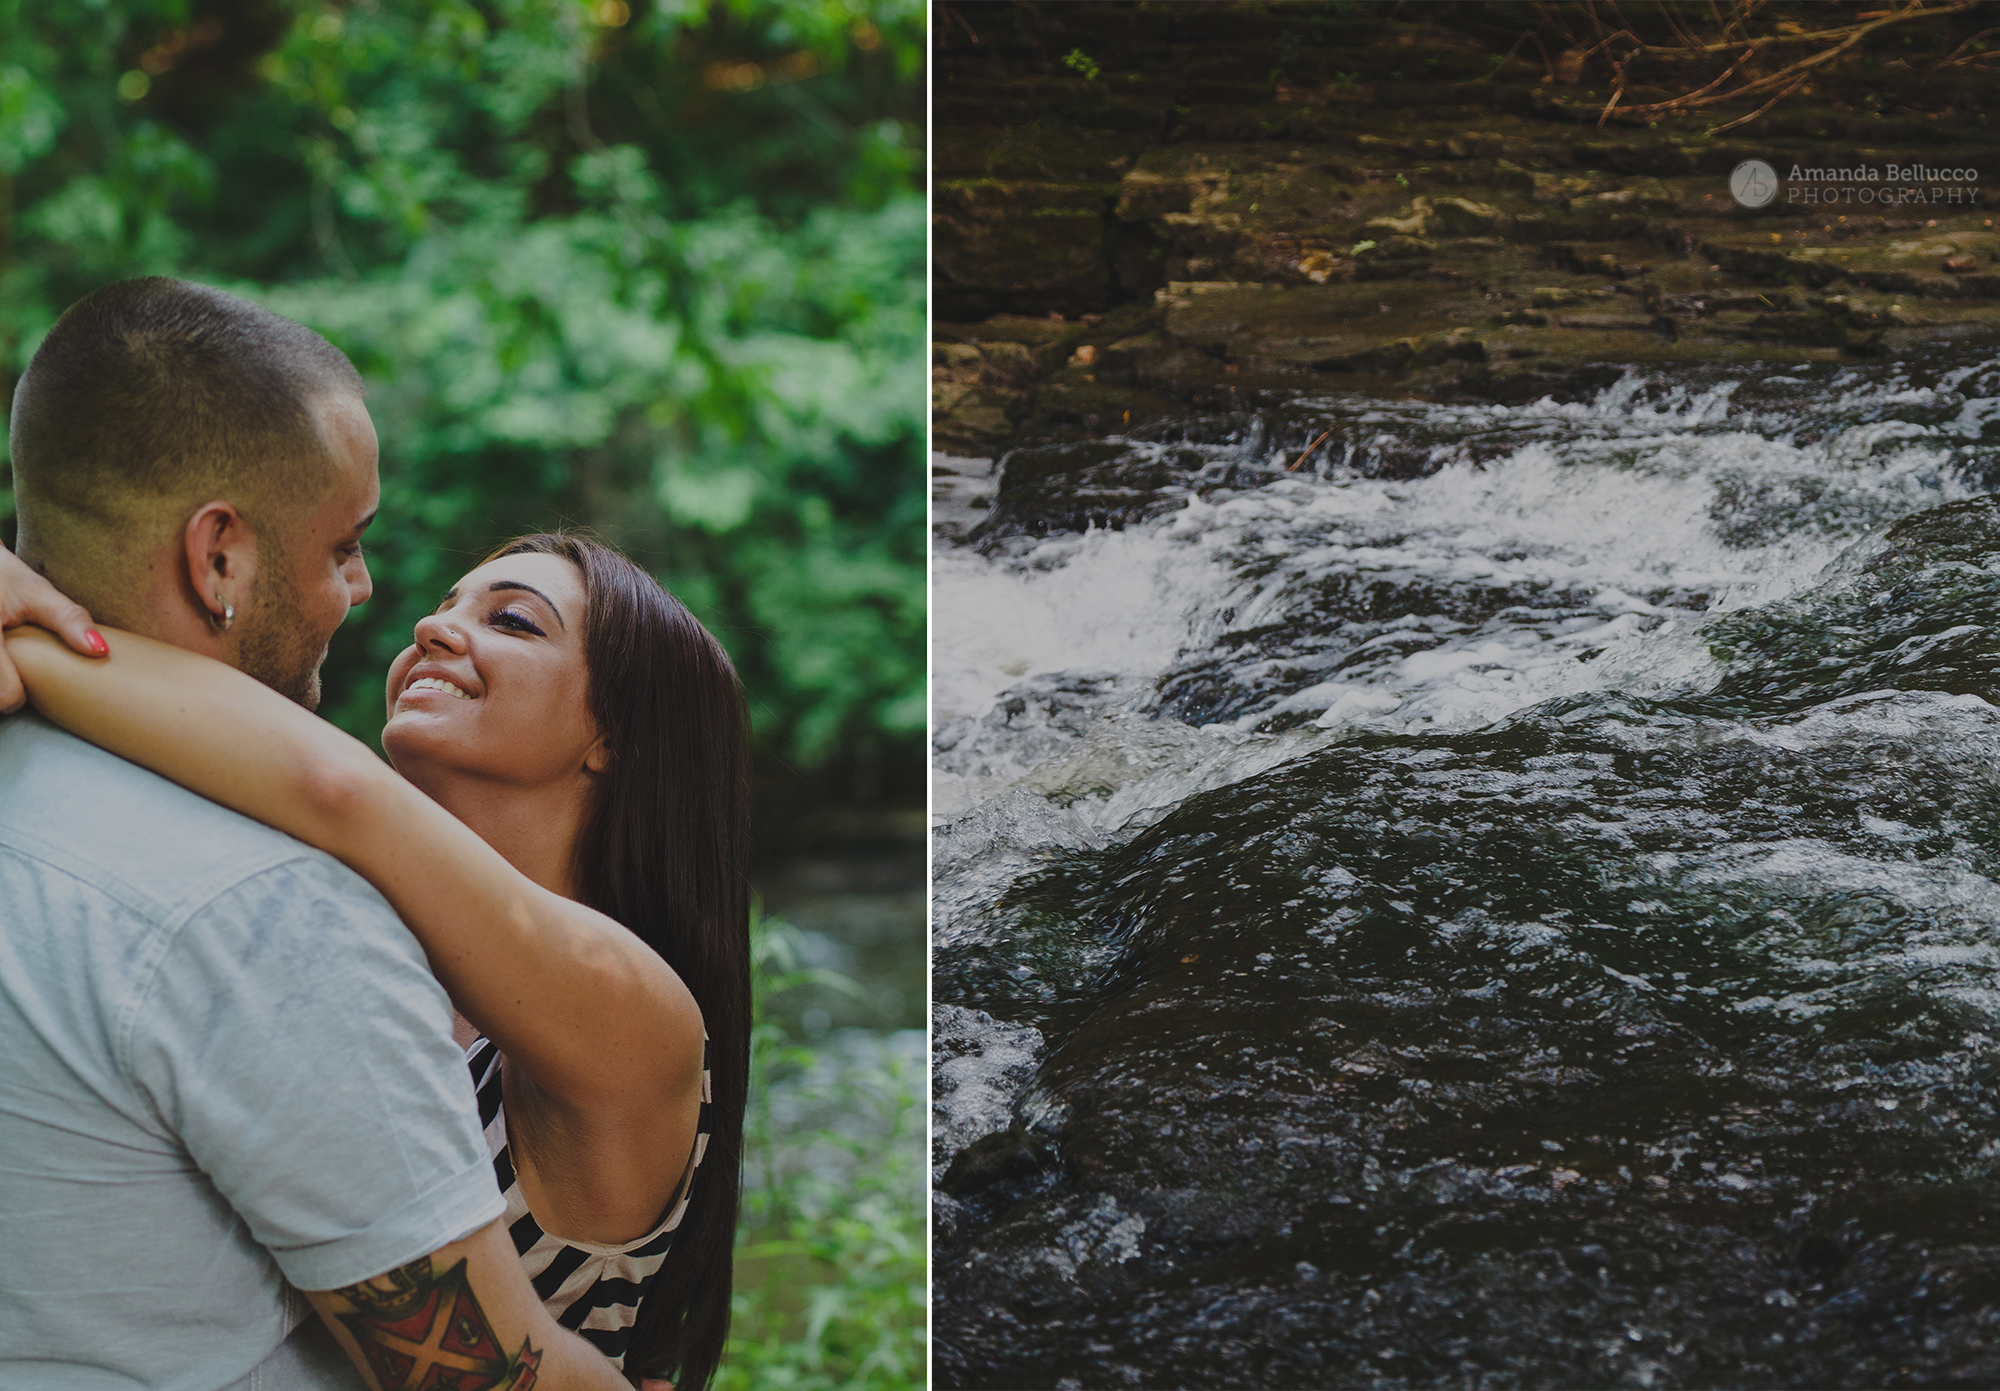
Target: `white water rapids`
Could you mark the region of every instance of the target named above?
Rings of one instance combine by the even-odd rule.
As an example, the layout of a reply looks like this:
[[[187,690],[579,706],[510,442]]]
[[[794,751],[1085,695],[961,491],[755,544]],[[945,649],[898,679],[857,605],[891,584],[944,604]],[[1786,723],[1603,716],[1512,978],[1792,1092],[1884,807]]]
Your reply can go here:
[[[979,935],[981,908],[1050,849],[1099,847],[1134,832],[1191,796],[1364,731],[1412,733],[1477,729],[1548,698],[1610,688],[1634,694],[1705,688],[1717,669],[1699,632],[1709,615],[1783,599],[1808,585],[1857,538],[1897,518],[1993,489],[1988,467],[2000,443],[2000,372],[1986,363],[1923,374],[1884,366],[1687,380],[1633,374],[1587,403],[1519,406],[1341,402],[1348,428],[1301,472],[1284,471],[1298,448],[1248,418],[1201,441],[1119,438],[1134,458],[1199,456],[1187,487],[1163,496],[1160,514],[1122,529],[966,539],[991,513],[1002,464],[940,455],[934,459],[934,816],[937,828],[934,944],[943,948]],[[935,1161],[994,1125],[1033,1068],[1035,1033],[956,1005],[939,1018]],[[1366,464],[1395,450],[1431,469],[1378,470]],[[1327,615],[1329,596],[1377,595],[1342,618]]]
[[[1266,484],[1212,501],[1191,493],[1171,515],[1147,524],[1021,541],[993,556],[941,538],[934,564],[935,816],[947,822],[1022,781],[1067,741],[1045,730],[966,733],[1025,682],[1078,676],[1111,677],[1105,708],[1145,704],[1150,685],[1185,658],[1292,614],[1313,580],[1343,570],[1429,591],[1496,585],[1561,592],[1581,599],[1561,614],[1509,611],[1482,625],[1415,611],[1392,618],[1368,644],[1382,654],[1298,689],[1278,692],[1241,717],[1201,727],[1208,734],[1251,733],[1279,714],[1307,712],[1315,729],[1470,729],[1552,696],[1638,681],[1686,684],[1700,658],[1693,644],[1661,642],[1704,614],[1785,596],[1810,580],[1859,533],[1899,516],[1984,491],[1952,469],[1953,449],[2000,415],[2000,398],[1971,397],[1942,425],[1865,418],[1801,442],[1804,423],[1731,408],[1739,383],[1647,393],[1648,380],[1634,375],[1590,403],[1457,407],[1399,404],[1372,413],[1387,427],[1418,417],[1437,435],[1523,436],[1517,447],[1483,462],[1453,461],[1427,477],[1405,480],[1283,472],[1285,456],[1273,448],[1254,461],[1270,471]],[[933,518],[941,534],[976,526],[997,482],[995,462],[937,455]],[[1921,387],[1891,382],[1838,384],[1844,414],[1861,417],[1939,400],[1957,382]],[[1753,535],[1716,521],[1735,499],[1749,494],[1775,515]],[[1207,452],[1241,458],[1242,444],[1222,444]]]

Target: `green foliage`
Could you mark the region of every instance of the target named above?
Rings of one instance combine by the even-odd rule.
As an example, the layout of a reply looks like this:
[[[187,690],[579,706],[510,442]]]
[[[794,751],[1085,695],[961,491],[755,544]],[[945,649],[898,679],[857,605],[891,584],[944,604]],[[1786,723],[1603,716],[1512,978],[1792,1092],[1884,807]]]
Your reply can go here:
[[[495,540],[562,521],[591,525],[649,565],[724,639],[749,683],[763,750],[803,767],[915,760],[923,723],[924,204],[920,193],[922,0],[102,0],[0,0],[0,380],[10,383],[62,307],[106,280],[162,272],[222,285],[311,324],[348,352],[367,378],[383,451],[384,509],[370,548],[378,595],[338,635],[326,674],[328,715],[365,738],[380,730],[380,675],[420,614]]]
[[[850,1031],[847,1049],[825,1046],[818,1052],[794,1043],[769,1007],[776,998],[812,985],[854,988],[832,973],[800,968],[794,928],[765,919],[752,928],[759,987],[745,1143],[744,1224],[730,1343],[717,1384],[718,1391],[761,1389],[900,1391],[924,1385],[926,1257],[922,1198],[923,1076],[920,1056],[898,1057],[890,1047]]]
[[[1099,65],[1079,48],[1073,50],[1063,60],[1065,65],[1078,73],[1087,81],[1094,81],[1100,74]]]

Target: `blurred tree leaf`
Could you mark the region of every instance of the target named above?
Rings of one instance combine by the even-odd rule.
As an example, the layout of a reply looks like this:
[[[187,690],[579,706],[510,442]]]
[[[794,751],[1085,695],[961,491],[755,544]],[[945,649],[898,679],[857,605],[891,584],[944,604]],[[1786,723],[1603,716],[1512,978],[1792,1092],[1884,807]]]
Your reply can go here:
[[[654,569],[725,641],[750,686],[762,750],[802,768],[921,767],[923,656],[924,207],[920,191],[922,0],[470,0],[0,0],[0,381],[10,384],[63,306],[108,279],[165,272],[224,286],[311,324],[346,350],[367,378],[383,449],[384,517],[370,541],[378,595],[338,635],[327,670],[327,714],[364,738],[380,732],[380,675],[417,618],[483,549],[506,535],[563,521],[592,525]]]

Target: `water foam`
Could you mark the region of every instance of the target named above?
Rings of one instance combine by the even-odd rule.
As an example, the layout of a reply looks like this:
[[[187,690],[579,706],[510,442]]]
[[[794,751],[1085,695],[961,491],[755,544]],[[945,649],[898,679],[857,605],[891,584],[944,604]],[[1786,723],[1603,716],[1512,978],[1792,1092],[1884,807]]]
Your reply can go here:
[[[1474,729],[1541,700],[1616,686],[1641,692],[1700,684],[1712,671],[1696,632],[1704,615],[1785,598],[1803,588],[1858,535],[1897,517],[1984,490],[1955,472],[1952,440],[1983,430],[2000,399],[1954,392],[1976,368],[1947,383],[1913,385],[1906,373],[1840,373],[1815,429],[1801,405],[1739,404],[1742,382],[1678,383],[1632,373],[1589,401],[1518,406],[1375,403],[1352,412],[1345,457],[1352,460],[1391,437],[1425,440],[1443,466],[1423,478],[1386,480],[1328,463],[1317,476],[1282,474],[1283,449],[1268,448],[1258,486],[1189,491],[1175,511],[1148,524],[1053,537],[986,556],[964,544],[941,544],[933,570],[938,813],[947,820],[1078,755],[1094,719],[1127,711],[1166,721],[1157,688],[1174,673],[1218,668],[1237,688],[1238,712],[1196,723],[1212,734],[1272,734],[1305,722],[1330,733]],[[1322,596],[1353,584],[1383,585],[1477,610],[1480,595],[1498,596],[1499,611],[1467,617],[1416,608],[1312,646],[1267,639],[1325,623]],[[940,458],[961,480],[948,499],[956,518],[977,519],[967,500],[992,482],[989,464]],[[1074,675],[1097,680],[1088,696],[1069,693],[1063,718],[997,710],[1042,696]],[[1156,782],[1147,801],[1177,798],[1144,756],[1132,757],[1135,779]],[[1241,464],[1241,442],[1190,447],[1219,463]],[[1935,408],[1936,424],[1883,417],[1913,403]],[[1503,446],[1481,462],[1464,447],[1475,436]],[[1133,439],[1135,454],[1163,448]]]

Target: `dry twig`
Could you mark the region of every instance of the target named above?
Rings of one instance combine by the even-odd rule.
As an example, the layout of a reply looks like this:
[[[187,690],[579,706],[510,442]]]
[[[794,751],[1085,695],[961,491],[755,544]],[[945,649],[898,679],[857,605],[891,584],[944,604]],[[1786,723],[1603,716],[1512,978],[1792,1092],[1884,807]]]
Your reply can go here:
[[[1972,46],[1995,35],[2000,35],[2000,27],[1986,29],[1973,35],[1966,40],[1946,58],[1940,62],[1939,67],[1973,65],[2000,57],[2000,47],[1990,51],[1967,53]]]
[[[1902,0],[1885,9],[1863,12],[1854,22],[1813,30],[1798,28],[1752,36],[1748,28],[1763,6],[1763,0],[1739,0],[1725,11],[1715,0],[1706,0],[1710,24],[1722,37],[1709,42],[1700,38],[1678,4],[1667,3],[1657,9],[1676,42],[1655,44],[1641,37],[1613,0],[1601,0],[1613,23],[1607,26],[1595,0],[1574,6],[1537,0],[1533,7],[1541,21],[1530,34],[1546,27],[1560,36],[1581,62],[1603,53],[1610,64],[1613,92],[1597,118],[1600,128],[1615,111],[1628,121],[1686,114],[1705,107],[1770,93],[1775,94],[1754,112],[1716,129],[1728,129],[1756,118],[1802,86],[1813,73],[1847,53],[1868,36],[1891,25],[1944,18],[1975,8],[1980,0]],[[1622,104],[1631,87],[1630,68],[1640,58],[1682,64],[1734,51],[1736,58],[1721,75],[1689,93],[1663,101],[1629,106]],[[1819,50],[1730,89],[1725,85],[1758,55],[1783,45],[1819,44]],[[1991,28],[1965,41],[1940,66],[1981,64],[2000,55],[1966,52],[1977,42],[2000,31]],[[1588,21],[1587,32],[1571,27],[1577,17]]]
[[[1776,90],[1777,96],[1754,113],[1716,129],[1728,129],[1762,114],[1784,96],[1796,90],[1815,71],[1852,49],[1866,36],[1882,28],[1916,19],[1940,18],[1971,9],[1978,0],[1950,0],[1943,4],[1928,7],[1923,0],[1909,0],[1908,4],[1863,24],[1778,38],[1824,39],[1836,35],[1843,36],[1833,45],[1729,91],[1717,91],[1715,82],[1695,92],[1663,102],[1625,108],[1628,119],[1684,114],[1692,110]],[[1756,52],[1762,41],[1752,40],[1733,68],[1732,72]],[[1667,56],[1675,51],[1646,46],[1627,56],[1627,63],[1642,52]],[[1718,51],[1720,45],[1703,45],[1701,53]],[[1676,56],[1690,56],[1684,48]]]
[[[1713,135],[1747,123],[1766,113],[1780,100],[1789,95],[1806,81],[1809,74],[1801,74],[1791,85],[1779,92],[1754,112],[1710,129],[1707,133]]]
[[[1327,430],[1314,440],[1287,469],[1288,472],[1296,471],[1303,465],[1306,460],[1333,431],[1336,426],[1329,426]]]

